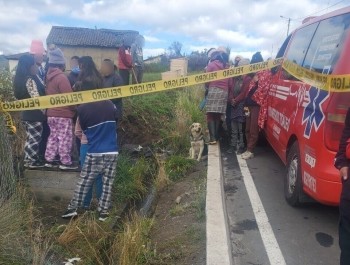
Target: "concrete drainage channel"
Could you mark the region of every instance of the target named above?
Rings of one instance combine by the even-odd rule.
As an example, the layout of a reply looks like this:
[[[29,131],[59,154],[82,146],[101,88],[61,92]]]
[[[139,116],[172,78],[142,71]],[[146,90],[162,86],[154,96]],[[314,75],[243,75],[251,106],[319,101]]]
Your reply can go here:
[[[209,145],[208,156],[207,184],[206,205],[206,228],[207,242],[206,246],[207,250],[207,265],[228,265],[233,264],[232,259],[227,215],[224,195],[223,178],[223,171],[222,167],[220,145]]]
[[[207,240],[206,245],[206,265],[229,265],[233,264],[227,217],[224,194],[223,179],[223,171],[222,167],[220,145],[210,145],[208,149],[207,189],[206,200],[206,236]],[[76,180],[79,175],[77,172],[67,172],[64,176],[56,171],[49,172],[41,171],[26,171],[26,176],[34,192],[41,200],[48,201],[57,201],[70,199],[73,194]],[[139,204],[138,211],[143,216],[150,216],[157,201],[157,194],[155,186],[150,186],[147,194],[143,200]],[[126,204],[121,211],[120,216],[126,216],[132,206],[130,204]]]

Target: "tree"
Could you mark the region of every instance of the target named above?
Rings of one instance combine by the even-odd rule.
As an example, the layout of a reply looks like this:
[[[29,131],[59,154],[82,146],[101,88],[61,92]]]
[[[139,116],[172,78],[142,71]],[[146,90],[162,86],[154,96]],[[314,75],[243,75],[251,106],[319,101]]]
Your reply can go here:
[[[187,55],[188,61],[188,67],[190,71],[203,71],[205,67],[206,67],[208,62],[207,51],[205,50],[201,52],[197,51],[193,51],[188,57]]]
[[[168,47],[171,56],[174,57],[181,57],[182,55],[181,51],[183,46],[182,43],[178,42],[179,41],[175,41],[170,45],[169,49]]]

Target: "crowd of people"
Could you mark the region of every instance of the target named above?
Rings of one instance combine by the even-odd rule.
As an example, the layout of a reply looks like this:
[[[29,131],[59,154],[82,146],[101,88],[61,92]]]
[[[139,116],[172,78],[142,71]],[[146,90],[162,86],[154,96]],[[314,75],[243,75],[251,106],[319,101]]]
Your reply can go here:
[[[70,218],[76,216],[78,207],[89,208],[92,198],[92,186],[96,186],[96,196],[99,201],[98,207],[99,219],[103,222],[108,216],[108,210],[110,206],[112,185],[115,175],[118,151],[117,132],[117,125],[122,117],[122,99],[111,100],[83,104],[76,106],[68,106],[49,108],[45,110],[27,110],[22,112],[21,116],[26,132],[26,138],[24,150],[24,167],[30,169],[45,168],[58,168],[62,170],[77,170],[81,165],[81,174],[72,199],[67,210],[61,217]],[[13,84],[15,97],[19,100],[42,96],[67,93],[120,86],[130,84],[130,73],[133,83],[141,83],[143,72],[143,36],[138,36],[133,44],[129,46],[125,44],[118,50],[118,68],[110,57],[102,61],[100,72],[96,66],[91,56],[73,56],[70,61],[71,72],[66,72],[66,61],[62,50],[54,45],[48,47],[46,64],[43,65],[46,52],[42,41],[33,41],[30,50],[30,54],[23,55],[19,60]],[[72,150],[75,143],[79,154],[79,161],[75,161],[72,157]]]
[[[210,137],[209,144],[216,144],[220,137],[220,131],[223,121],[226,122],[226,127],[230,134],[231,143],[228,152],[232,153],[236,152],[241,155],[243,159],[249,159],[254,157],[254,150],[258,140],[260,130],[264,127],[267,111],[267,97],[268,87],[271,76],[270,70],[259,71],[259,72],[221,80],[217,80],[207,83],[206,88],[206,109],[207,123]],[[229,60],[229,55],[227,49],[223,47],[216,48],[218,49],[213,48],[208,51],[208,64],[206,68],[206,72],[212,72],[226,69],[230,67]],[[250,64],[263,62],[264,60],[260,52],[256,52],[251,59],[236,56],[233,66],[238,67]]]

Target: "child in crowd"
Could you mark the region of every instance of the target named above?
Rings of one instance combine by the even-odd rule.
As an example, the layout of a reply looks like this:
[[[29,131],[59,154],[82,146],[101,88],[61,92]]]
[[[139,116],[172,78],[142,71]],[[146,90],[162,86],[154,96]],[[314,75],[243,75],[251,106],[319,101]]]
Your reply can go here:
[[[82,168],[83,166],[86,158],[88,147],[88,141],[86,136],[82,130],[80,124],[79,119],[77,119],[75,127],[75,133],[76,137],[80,140],[80,153],[79,151],[80,157],[80,164]],[[96,198],[99,200],[101,196],[103,184],[101,175],[98,175],[95,180]],[[91,187],[89,191],[86,194],[85,198],[83,202],[83,208],[87,210],[89,209],[91,204],[93,194],[93,187]]]
[[[36,168],[44,167],[45,164],[40,160],[39,151],[40,142],[42,141],[43,123],[47,118],[41,110],[26,110],[21,113],[21,117],[26,129],[26,138],[24,152],[24,163],[25,167],[33,169]],[[43,96],[44,86],[36,77],[38,73],[38,68],[33,57],[29,55],[24,55],[20,57],[13,83],[14,87],[14,95],[19,100],[35,97]]]
[[[231,147],[228,151],[228,153],[233,153],[237,151],[238,155],[244,152],[244,133],[243,129],[246,117],[245,118],[244,107],[246,94],[248,93],[249,86],[252,78],[248,75],[243,76],[239,76],[234,79],[234,83],[233,87],[229,91],[229,102],[232,106],[231,113],[230,118],[231,116],[231,134],[232,132],[231,141]],[[238,63],[238,67],[241,66],[247,65],[251,62],[249,59],[245,59],[241,58]]]
[[[87,138],[88,143],[86,156],[79,179],[76,186],[75,192],[66,212],[61,216],[64,218],[69,218],[77,216],[77,209],[82,206],[84,200],[91,189],[95,180],[98,175],[102,175],[103,186],[101,195],[98,206],[99,220],[104,221],[108,218],[111,201],[111,192],[113,183],[116,173],[116,169],[118,152],[116,128],[116,109],[114,105],[110,100],[82,104],[78,108],[78,117],[80,125]],[[86,64],[85,73],[82,66],[82,72],[80,76],[80,86],[81,90],[90,90],[102,88],[103,84],[102,78],[94,66],[88,67]],[[81,58],[80,65],[84,66],[84,61],[90,61],[89,66],[92,61],[91,57],[86,56]]]
[[[103,86],[102,78],[98,72],[94,63],[90,56],[83,56],[78,61],[78,65],[82,70],[79,78],[77,84],[80,90],[84,89],[89,88],[93,89],[93,87],[100,88]],[[80,123],[78,118],[75,125],[75,133],[76,137],[80,140],[80,152],[79,150],[80,158],[80,164],[82,168],[86,158],[88,147],[88,141],[86,136],[81,128]],[[103,184],[102,179],[102,175],[98,175],[95,180],[96,198],[100,199],[102,192],[102,188]],[[91,204],[93,192],[93,186],[87,193],[83,202],[83,209],[89,209]]]
[[[75,106],[66,106],[64,107],[51,108],[47,110],[48,122],[50,129],[50,134],[48,140],[45,158],[47,162],[45,166],[51,168],[55,166],[54,162],[57,155],[59,155],[60,161],[59,169],[66,170],[76,169],[79,168],[72,163],[71,155],[73,140],[73,117],[75,116],[76,108]],[[67,77],[64,73],[65,67],[65,60],[62,51],[58,48],[49,51],[49,67],[47,75],[47,80],[46,95],[52,95],[73,92],[71,86]]]
[[[104,88],[116,87],[121,86],[123,85],[123,81],[119,75],[119,74],[115,72],[115,67],[113,62],[109,59],[105,59],[102,64],[101,71],[101,72],[103,76],[103,83]],[[115,104],[117,111],[117,117],[119,121],[122,119],[122,99],[120,98],[118,99],[114,99],[110,100]]]

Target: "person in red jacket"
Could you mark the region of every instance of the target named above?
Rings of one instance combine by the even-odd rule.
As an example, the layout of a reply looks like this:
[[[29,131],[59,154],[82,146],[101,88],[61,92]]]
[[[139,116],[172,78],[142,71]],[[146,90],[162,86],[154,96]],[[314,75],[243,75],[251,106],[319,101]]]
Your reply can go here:
[[[76,112],[75,106],[67,106],[63,107],[50,108],[47,110],[48,124],[50,128],[50,133],[45,154],[45,158],[47,162],[45,166],[50,168],[54,166],[53,162],[59,154],[61,164],[58,167],[63,170],[76,169],[78,168],[72,164],[71,154],[73,143],[73,118]],[[65,60],[62,51],[58,48],[49,51],[49,67],[47,75],[47,80],[46,95],[53,95],[73,92],[69,81],[67,77],[64,73],[65,67]]]
[[[133,65],[132,66],[132,61],[131,50],[130,52],[131,47],[124,44],[120,47],[118,53],[118,62],[119,74],[121,77],[125,86],[130,84],[130,70],[131,72]]]

